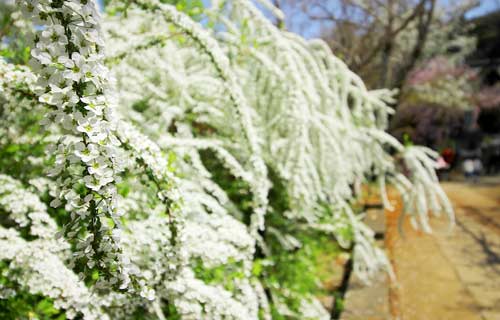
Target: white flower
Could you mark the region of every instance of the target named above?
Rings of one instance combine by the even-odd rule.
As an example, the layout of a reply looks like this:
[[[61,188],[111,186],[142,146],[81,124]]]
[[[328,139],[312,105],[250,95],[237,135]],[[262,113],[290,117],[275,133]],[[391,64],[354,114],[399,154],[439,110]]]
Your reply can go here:
[[[97,191],[99,191],[103,185],[97,176],[88,175],[83,177],[83,180],[85,184],[85,186],[92,190]]]
[[[89,167],[88,168],[89,173],[95,175],[99,176],[103,176],[105,174],[107,167],[108,169],[108,164],[105,158],[101,156],[92,160],[88,163]]]
[[[50,206],[55,208],[59,207],[62,203],[59,199],[55,198],[57,199],[53,199],[50,203]]]
[[[45,50],[41,50],[37,48],[35,48],[31,50],[31,55],[35,58],[43,65],[48,65],[52,63],[52,57],[49,53],[49,52]]]
[[[51,93],[45,93],[38,98],[41,103],[48,104],[52,104],[53,97]]]
[[[100,132],[100,123],[98,118],[92,116],[88,117],[84,117],[81,113],[76,113],[75,118],[77,121],[78,125],[75,129],[80,132],[85,133],[89,136],[93,136],[92,135]]]
[[[51,91],[52,93],[51,97],[50,104],[58,106],[59,108],[63,108],[67,106],[72,106],[76,104],[80,99],[74,91],[72,87],[68,86],[63,88],[61,88],[53,84],[50,84]]]
[[[98,96],[96,97],[82,97],[81,100],[85,105],[85,109],[89,110],[90,111],[94,114],[99,116],[103,114],[102,112],[106,106],[105,105],[105,100],[102,96]]]
[[[96,158],[99,156],[98,146],[94,144],[89,144],[85,145],[83,142],[79,142],[74,145],[75,152],[74,150],[74,152],[83,162],[87,163]]]
[[[63,26],[59,25],[55,25],[48,27],[41,33],[42,37],[47,39],[47,40],[60,45],[66,45],[68,44],[68,40],[65,34],[65,31]]]
[[[67,69],[63,73],[64,78],[72,80],[76,82],[80,80],[83,76],[88,68],[86,66],[86,62],[82,55],[76,52],[71,55],[71,59],[65,56],[58,57],[58,62],[63,64]]]

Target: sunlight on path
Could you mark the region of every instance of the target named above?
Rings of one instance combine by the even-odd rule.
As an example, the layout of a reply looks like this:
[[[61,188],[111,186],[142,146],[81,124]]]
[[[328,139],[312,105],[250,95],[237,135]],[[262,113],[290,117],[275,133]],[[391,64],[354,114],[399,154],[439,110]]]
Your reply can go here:
[[[455,207],[458,224],[451,234],[445,232],[448,223],[443,219],[433,219],[434,234],[429,235],[413,230],[407,220],[404,225],[404,236],[397,233],[397,213],[388,213],[388,222],[387,243],[392,261],[398,278],[398,283],[392,286],[391,297],[393,314],[399,315],[400,319],[409,320],[456,319],[460,320],[477,319],[500,320],[500,209],[498,205],[500,198],[500,184],[484,185],[470,185],[463,183],[445,183],[444,187]]]

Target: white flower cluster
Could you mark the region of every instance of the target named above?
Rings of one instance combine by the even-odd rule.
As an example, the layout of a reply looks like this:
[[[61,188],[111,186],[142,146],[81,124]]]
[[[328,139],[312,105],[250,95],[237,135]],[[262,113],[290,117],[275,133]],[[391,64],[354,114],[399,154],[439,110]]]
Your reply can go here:
[[[35,76],[27,67],[12,65],[0,59],[0,100],[1,104],[0,111],[0,123],[2,124],[0,128],[0,140],[3,143],[13,142],[18,143],[35,143],[32,136],[25,134],[19,130],[20,126],[15,124],[19,124],[20,120],[20,115],[34,109],[35,103],[31,99],[33,94],[32,87],[36,80]]]
[[[116,177],[122,168],[116,150],[119,143],[115,136],[111,111],[107,100],[103,93],[107,86],[108,71],[103,64],[102,40],[99,28],[99,14],[94,1],[45,1],[19,1],[24,14],[43,27],[38,34],[36,41],[36,47],[32,49],[31,68],[39,74],[36,91],[40,102],[52,106],[52,110],[45,117],[44,124],[59,124],[64,130],[64,134],[50,152],[55,154],[55,166],[49,171],[49,175],[58,178],[59,193],[57,198],[50,204],[55,207],[60,206],[63,202],[66,210],[71,213],[71,219],[64,229],[64,234],[78,243],[73,262],[74,267],[88,280],[93,270],[99,271],[98,285],[103,288],[110,287],[125,289],[129,286],[131,270],[126,258],[121,254],[119,234],[119,215],[116,209]]]
[[[36,240],[29,242],[25,241],[15,230],[0,228],[0,259],[10,261],[7,277],[12,281],[19,283],[30,292],[34,294],[40,294],[54,299],[54,307],[66,310],[66,316],[71,319],[78,315],[90,320],[97,319],[110,319],[100,310],[99,301],[95,301],[90,292],[83,282],[79,280],[76,274],[66,267],[59,257],[48,249],[46,240]],[[0,286],[1,296],[16,294],[15,290]]]
[[[66,310],[66,316],[71,319],[78,314],[83,316],[87,319],[106,319],[101,310],[99,304],[92,301],[91,293],[73,271],[67,268],[61,258],[67,255],[68,244],[61,239],[57,240],[53,237],[57,231],[57,225],[47,212],[47,206],[35,195],[22,187],[22,183],[6,175],[0,175],[0,209],[8,214],[3,217],[3,221],[14,221],[20,230],[27,230],[33,239],[29,241],[24,240],[17,231],[12,228],[6,229],[0,226],[0,259],[10,261],[9,268],[3,275],[8,278],[10,282],[18,283],[23,288],[34,294],[40,294],[54,299],[54,307]],[[0,285],[0,290],[2,297],[15,295],[16,291],[7,285]]]
[[[248,234],[244,225],[228,215],[221,216],[213,215],[200,215],[195,221],[187,223],[185,229],[185,242],[187,250],[192,257],[200,257],[203,261],[205,266],[209,268],[227,264],[231,258],[235,261],[251,261],[254,252],[255,240]]]
[[[40,201],[38,197],[32,193],[26,190],[22,187],[21,183],[8,176],[0,174],[0,207],[5,211],[10,213],[9,218],[11,219],[22,228],[29,228],[29,233],[33,236],[46,239],[53,239],[58,229],[56,224],[52,218],[48,215],[46,205]]]
[[[395,148],[401,155],[406,152],[404,147],[383,131],[387,125],[387,115],[393,112],[385,104],[391,100],[392,93],[385,90],[369,92],[358,77],[342,62],[332,55],[325,44],[316,40],[309,42],[275,28],[253,5],[246,1],[237,1],[229,6],[216,2],[210,13],[214,20],[225,26],[217,37],[223,40],[217,45],[206,38],[211,36],[171,12],[175,9],[152,2],[140,2],[142,8],[165,15],[167,20],[183,31],[211,57],[216,75],[227,81],[220,73],[222,59],[220,45],[235,59],[229,63],[238,76],[236,81],[253,110],[246,111],[253,116],[252,125],[259,127],[250,131],[264,135],[262,151],[267,163],[285,179],[293,202],[287,216],[294,219],[305,219],[315,227],[321,216],[317,202],[337,202],[341,204],[356,195],[351,188],[373,174],[379,178],[382,194],[385,194],[385,179],[398,183],[393,177],[398,165],[398,156],[392,157],[386,147]],[[225,86],[207,72],[206,59],[195,57],[192,49],[168,44],[157,49],[143,50],[137,59],[131,54],[113,70],[120,79],[123,105],[147,92],[149,109],[140,113],[140,121],[147,123],[147,127],[158,127],[155,115],[159,113],[178,127],[183,118],[183,112],[194,112],[201,122],[216,128],[221,137],[230,136],[239,143],[246,143],[237,137],[242,128],[227,118],[241,119],[241,115],[228,112],[216,105],[233,103],[231,97],[224,99],[218,87]],[[358,230],[356,240],[372,260],[360,259],[359,271],[367,269],[366,276],[381,265],[386,265],[386,259],[376,250],[370,250],[372,234],[358,221],[343,216],[343,222]],[[200,150],[214,147],[214,143],[201,139],[182,139],[159,135],[161,147],[190,147]],[[145,20],[158,16],[131,11],[130,19],[150,36],[160,27],[156,25],[150,26]],[[163,79],[155,84],[163,85],[171,91],[178,87],[176,94],[166,96],[158,88],[130,86],[141,81],[146,79]],[[228,165],[233,158],[241,161],[244,147],[217,142],[217,148],[230,151],[239,157],[227,157],[223,162]],[[240,176],[250,180],[252,185],[257,185],[256,173],[268,171],[258,170],[254,167],[248,169],[249,174]],[[440,188],[427,171],[419,180],[431,188]],[[158,62],[152,70],[139,63],[144,55]],[[143,47],[137,34],[131,43],[122,44],[124,48]],[[239,43],[242,38],[259,46],[248,48]],[[246,28],[240,29],[231,19],[248,22]],[[200,89],[202,98],[195,95],[185,83]],[[211,86],[211,95],[198,82],[198,78]],[[115,25],[110,39],[122,39]],[[433,209],[449,211],[449,203],[443,203]],[[253,149],[249,146],[246,161],[251,162]],[[127,117],[136,118],[137,114],[126,109]],[[406,198],[409,210],[413,200]],[[265,189],[253,188],[254,193]],[[339,231],[340,227],[326,228]],[[416,159],[416,153],[412,153],[411,159]],[[166,58],[175,55],[175,59]]]
[[[251,295],[246,295],[244,301],[239,301],[232,296],[231,293],[219,286],[211,286],[196,278],[191,270],[185,269],[184,273],[174,282],[167,283],[167,290],[178,297],[174,302],[177,309],[184,319],[229,319],[240,320],[249,319],[258,319],[257,296],[253,294]]]
[[[443,190],[439,185],[437,176],[435,172],[437,167],[435,161],[438,157],[438,153],[425,147],[415,146],[407,149],[403,154],[404,161],[411,173],[409,180],[403,175],[399,174],[394,177],[394,184],[399,190],[407,206],[406,213],[411,214],[411,221],[414,226],[427,232],[431,232],[431,228],[429,222],[428,212],[432,212],[437,215],[444,211],[452,225],[455,221],[452,206]]]
[[[262,157],[261,148],[252,118],[252,111],[233,71],[230,66],[230,62],[217,41],[211,36],[209,32],[170,5],[166,5],[156,0],[139,0],[134,2],[144,9],[163,15],[166,21],[170,22],[186,34],[201,48],[202,52],[208,55],[218,75],[223,81],[223,87],[228,94],[231,105],[235,107],[236,115],[236,120],[240,123],[243,134],[252,155],[249,161],[254,176],[253,183],[251,185],[254,196],[254,210],[255,214],[252,218],[252,233],[256,236],[258,230],[264,230],[264,219],[267,209],[267,196],[270,185],[267,179],[267,168]]]
[[[214,7],[209,15],[226,27],[214,37],[170,7],[153,2],[140,2],[141,11],[130,7],[125,26],[119,17],[113,17],[106,26],[110,42],[117,52],[128,52],[123,61],[114,60],[112,70],[118,80],[121,112],[154,138],[163,150],[174,149],[179,158],[190,159],[179,163],[183,177],[197,177],[193,183],[183,178],[179,185],[187,211],[224,213],[227,200],[216,188],[199,189],[199,184],[210,185],[211,174],[200,159],[200,153],[210,149],[234,177],[249,183],[256,203],[260,197],[267,197],[267,188],[260,187],[259,174],[266,174],[267,168],[261,170],[251,163],[255,155],[265,158],[267,164],[285,180],[291,204],[286,215],[301,227],[334,233],[344,247],[350,247],[354,241],[355,268],[361,277],[368,278],[375,270],[389,266],[386,257],[373,243],[373,234],[347,206],[347,202],[356,195],[353,185],[358,185],[371,175],[377,176],[384,195],[386,179],[399,184],[399,180],[392,178],[397,174],[398,156],[392,157],[387,148],[394,148],[401,155],[407,152],[405,148],[383,131],[387,125],[387,115],[393,112],[385,104],[392,99],[390,92],[384,90],[369,92],[361,80],[320,41],[309,42],[278,30],[247,1],[239,1],[226,8]],[[168,38],[169,22],[187,35],[196,46],[178,45],[174,40],[151,46],[151,39]],[[252,122],[245,122],[240,113],[231,111],[234,101],[231,85],[241,89],[246,103],[237,107],[246,109]],[[277,238],[285,249],[300,247],[293,235],[268,227],[267,232]],[[186,231],[186,247],[202,252],[202,243],[211,233],[199,238]],[[410,185],[421,184],[441,190],[427,170],[417,181],[412,175]],[[246,138],[245,125],[253,125],[252,133],[261,150],[256,153]],[[320,204],[326,202],[335,203],[335,214],[325,220]],[[186,214],[186,230],[199,225],[200,214]],[[264,239],[252,231],[255,241],[267,252]],[[235,78],[227,78],[220,69],[231,68]],[[240,43],[240,38],[259,45],[249,48]],[[342,237],[346,229],[353,230],[353,240]],[[232,20],[247,21],[246,28],[240,29]],[[202,257],[206,263],[212,260],[219,263],[211,253]],[[435,207],[437,211],[448,210],[447,204]],[[143,65],[145,60],[157,61],[154,66]],[[208,127],[208,138],[198,132]],[[264,217],[255,206],[254,217]],[[158,13],[166,17],[164,22],[158,21]],[[223,248],[218,241],[210,241],[218,248]],[[410,211],[413,199],[406,198]],[[225,50],[233,60],[226,62]],[[415,152],[408,161],[416,158]],[[141,48],[136,54],[133,48]],[[189,122],[194,116],[196,123]]]

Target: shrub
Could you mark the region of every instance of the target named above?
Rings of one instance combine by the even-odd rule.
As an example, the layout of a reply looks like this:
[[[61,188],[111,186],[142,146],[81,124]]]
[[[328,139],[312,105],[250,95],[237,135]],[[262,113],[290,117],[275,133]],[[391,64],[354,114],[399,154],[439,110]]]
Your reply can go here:
[[[4,213],[0,229],[1,293],[5,309],[22,314],[36,312],[38,316],[95,319],[265,319],[274,318],[321,319],[329,316],[313,297],[315,272],[311,262],[322,238],[336,239],[341,247],[352,251],[355,271],[364,279],[388,264],[385,255],[373,245],[373,232],[361,223],[361,217],[350,205],[359,195],[359,185],[373,176],[380,186],[386,206],[385,185],[388,180],[400,190],[415,223],[429,232],[428,209],[452,216],[451,207],[436,179],[434,151],[419,146],[405,147],[385,132],[391,94],[388,90],[368,91],[357,77],[318,40],[308,41],[274,27],[250,1],[215,2],[194,20],[172,6],[154,0],[114,1],[102,20],[93,0],[26,0],[18,3],[26,18],[37,26],[29,66],[17,66],[0,60],[0,112],[1,172],[0,209]],[[266,1],[261,1],[274,15],[282,13]],[[410,173],[407,177],[400,172],[401,162]],[[23,303],[34,308],[17,309]]]

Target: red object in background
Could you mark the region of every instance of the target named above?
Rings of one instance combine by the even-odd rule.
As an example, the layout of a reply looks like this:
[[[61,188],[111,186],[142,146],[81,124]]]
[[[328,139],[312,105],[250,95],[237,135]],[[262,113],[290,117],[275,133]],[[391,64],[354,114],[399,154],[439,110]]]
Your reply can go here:
[[[450,165],[451,165],[454,160],[455,156],[455,153],[453,149],[449,148],[445,148],[442,152],[442,156],[445,161]]]

